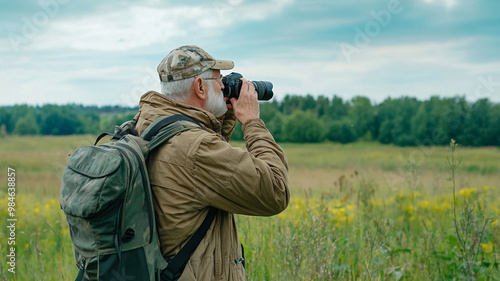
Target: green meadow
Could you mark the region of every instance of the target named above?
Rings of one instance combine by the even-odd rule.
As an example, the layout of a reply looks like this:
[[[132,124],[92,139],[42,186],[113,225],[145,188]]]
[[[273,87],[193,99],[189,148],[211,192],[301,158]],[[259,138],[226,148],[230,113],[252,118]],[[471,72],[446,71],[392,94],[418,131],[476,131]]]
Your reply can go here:
[[[290,205],[283,213],[272,217],[255,217],[237,216],[239,236],[245,247],[247,275],[249,280],[485,280],[500,280],[500,149],[496,147],[471,148],[458,146],[402,147],[361,142],[342,145],[328,142],[319,144],[282,144],[289,160],[291,197]],[[0,138],[0,220],[3,225],[0,232],[0,280],[74,280],[77,273],[67,223],[59,205],[59,191],[60,179],[71,152],[79,146],[93,144],[95,136],[82,135],[63,137],[23,137],[11,136]],[[9,211],[8,185],[15,182],[15,207]],[[15,269],[8,263],[11,246],[15,246]],[[17,218],[14,239],[8,226],[12,218]],[[15,172],[15,181],[8,175],[9,169]],[[234,144],[243,147],[242,143]]]

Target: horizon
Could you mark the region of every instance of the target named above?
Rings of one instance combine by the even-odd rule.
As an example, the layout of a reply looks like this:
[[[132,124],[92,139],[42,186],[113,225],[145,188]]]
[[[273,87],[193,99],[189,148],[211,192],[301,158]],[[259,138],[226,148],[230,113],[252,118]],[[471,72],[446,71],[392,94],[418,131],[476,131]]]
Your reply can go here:
[[[277,99],[273,97],[271,100],[262,100],[258,102],[263,103],[272,103],[276,99],[276,103],[280,103],[284,102],[284,98],[288,96],[293,97],[303,97],[312,96],[316,102],[319,97],[325,97],[332,101],[331,98],[335,97],[342,98],[343,103],[351,103],[353,99],[357,97],[368,98],[372,106],[378,106],[382,104],[387,100],[410,99],[414,99],[420,102],[424,102],[428,101],[432,98],[436,97],[440,99],[457,99],[464,98],[467,103],[471,105],[481,99],[485,99],[489,102],[494,105],[500,104],[500,102],[496,102],[491,100],[487,97],[481,98],[473,101],[467,100],[465,95],[459,96],[454,96],[444,97],[437,95],[431,96],[426,99],[420,99],[417,97],[407,96],[391,97],[387,97],[383,100],[379,102],[375,102],[366,96],[355,96],[349,99],[345,99],[337,95],[328,96],[324,95],[314,96],[307,94],[285,94],[281,99]],[[0,104],[0,108],[5,107],[27,106],[30,107],[57,106],[73,106],[92,107],[96,107],[100,109],[106,107],[131,108],[129,109],[139,108],[139,103],[136,105],[108,104],[87,104],[72,102],[68,103],[62,104],[53,103],[35,104],[24,103],[8,104]]]

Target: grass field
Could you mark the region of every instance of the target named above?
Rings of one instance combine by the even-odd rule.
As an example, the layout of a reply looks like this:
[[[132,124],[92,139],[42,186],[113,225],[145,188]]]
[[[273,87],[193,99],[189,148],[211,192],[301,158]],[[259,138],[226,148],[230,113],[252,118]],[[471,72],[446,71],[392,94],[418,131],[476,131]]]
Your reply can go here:
[[[325,143],[321,144],[283,144],[289,161],[292,198],[290,205],[282,214],[268,218],[237,216],[240,237],[245,247],[248,280],[500,280],[500,226],[497,220],[500,213],[500,148],[459,148],[454,154],[449,147],[424,147],[404,148],[368,143],[360,143],[345,145]],[[0,220],[5,225],[0,232],[0,280],[73,280],[77,273],[65,218],[59,207],[59,191],[60,177],[70,154],[77,146],[93,144],[94,136],[72,136],[68,137],[12,137],[0,138]],[[16,230],[15,235],[15,274],[8,271],[10,251],[8,221],[8,168],[15,169],[16,196],[15,205]],[[458,167],[454,167],[458,159],[462,159]]]

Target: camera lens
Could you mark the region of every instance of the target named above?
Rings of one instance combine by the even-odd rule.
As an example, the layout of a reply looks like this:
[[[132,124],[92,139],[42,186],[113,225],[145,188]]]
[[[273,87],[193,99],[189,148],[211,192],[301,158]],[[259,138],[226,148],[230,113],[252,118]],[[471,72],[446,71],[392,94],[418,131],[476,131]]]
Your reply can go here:
[[[273,85],[271,82],[265,81],[252,81],[252,85],[253,84],[258,95],[258,100],[269,100],[273,97],[273,93],[272,91]]]
[[[224,97],[234,98],[238,98],[241,90],[242,82],[240,79],[242,75],[238,73],[233,72],[228,75],[222,78],[222,82],[224,86],[223,93]],[[272,91],[273,85],[271,82],[263,81],[250,81],[254,86],[258,96],[258,100],[269,100],[274,96]]]

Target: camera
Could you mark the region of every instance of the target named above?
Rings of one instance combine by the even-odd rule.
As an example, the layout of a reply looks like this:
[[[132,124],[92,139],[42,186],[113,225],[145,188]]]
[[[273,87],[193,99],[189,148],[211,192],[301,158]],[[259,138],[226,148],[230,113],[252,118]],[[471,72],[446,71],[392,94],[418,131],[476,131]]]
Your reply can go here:
[[[233,72],[228,75],[222,77],[222,82],[224,86],[223,93],[224,97],[232,98],[233,97],[238,100],[241,88],[243,82],[239,79],[243,77],[240,73]],[[270,100],[273,96],[272,87],[273,89],[273,83],[266,81],[248,81],[253,84],[258,95],[258,100]]]

